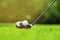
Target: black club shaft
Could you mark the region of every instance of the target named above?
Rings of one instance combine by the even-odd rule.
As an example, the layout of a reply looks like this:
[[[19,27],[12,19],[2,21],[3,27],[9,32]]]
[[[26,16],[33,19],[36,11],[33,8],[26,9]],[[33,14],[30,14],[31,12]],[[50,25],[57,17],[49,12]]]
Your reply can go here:
[[[47,10],[53,5],[56,0],[53,0],[50,4],[49,6],[48,4],[48,7],[36,18],[32,23],[33,26],[41,17],[44,13],[46,13]]]

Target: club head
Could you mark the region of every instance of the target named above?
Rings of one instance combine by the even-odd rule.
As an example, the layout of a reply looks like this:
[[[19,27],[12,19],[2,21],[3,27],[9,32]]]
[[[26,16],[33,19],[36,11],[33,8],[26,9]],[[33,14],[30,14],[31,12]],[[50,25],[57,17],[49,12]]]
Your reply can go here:
[[[29,21],[24,20],[26,21],[18,22],[16,22],[16,27],[19,28],[31,28],[33,26],[27,22]]]
[[[28,28],[31,28],[33,26],[31,25],[26,25],[26,26],[19,24],[22,26],[18,26],[16,25],[17,28],[26,28],[24,29]]]

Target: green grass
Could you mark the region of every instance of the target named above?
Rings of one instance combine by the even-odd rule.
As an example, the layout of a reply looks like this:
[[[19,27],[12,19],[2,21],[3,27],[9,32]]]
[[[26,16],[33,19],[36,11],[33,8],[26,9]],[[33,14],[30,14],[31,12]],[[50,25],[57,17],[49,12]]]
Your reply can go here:
[[[48,24],[44,25],[42,24],[38,25],[40,24],[36,24],[30,29],[20,29],[15,27],[15,24],[11,23],[0,23],[0,40],[60,40],[60,25],[46,25]]]

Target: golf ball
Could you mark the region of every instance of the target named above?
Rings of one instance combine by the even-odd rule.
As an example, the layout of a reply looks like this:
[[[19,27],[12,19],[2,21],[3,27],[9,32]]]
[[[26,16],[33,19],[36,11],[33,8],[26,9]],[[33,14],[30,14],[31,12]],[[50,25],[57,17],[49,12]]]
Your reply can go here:
[[[28,25],[28,21],[26,20],[25,20],[22,22],[24,26]]]

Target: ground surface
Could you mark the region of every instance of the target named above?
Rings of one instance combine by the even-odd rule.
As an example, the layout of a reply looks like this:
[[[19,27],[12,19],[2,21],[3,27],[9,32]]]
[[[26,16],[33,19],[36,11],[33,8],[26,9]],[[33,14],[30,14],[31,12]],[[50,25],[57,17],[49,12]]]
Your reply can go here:
[[[0,40],[60,40],[60,25],[46,25],[48,24],[44,25],[40,24],[41,25],[38,24],[34,25],[31,29],[20,29],[15,27],[15,24],[11,23],[0,23]]]

